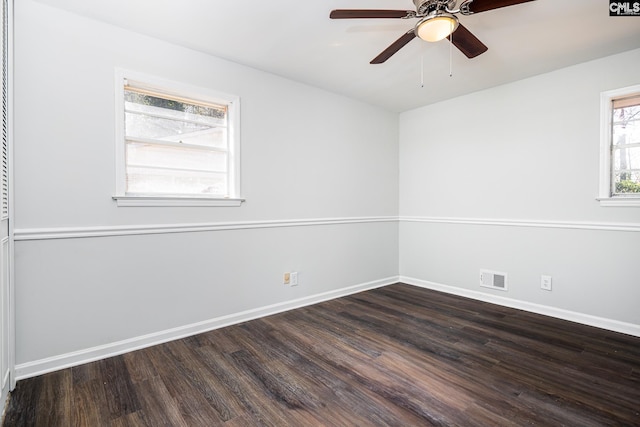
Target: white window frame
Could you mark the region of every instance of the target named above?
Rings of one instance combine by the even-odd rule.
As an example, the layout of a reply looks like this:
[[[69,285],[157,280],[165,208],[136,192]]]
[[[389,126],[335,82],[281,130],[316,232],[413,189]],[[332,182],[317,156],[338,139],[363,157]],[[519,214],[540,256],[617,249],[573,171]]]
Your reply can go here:
[[[601,93],[601,103],[600,107],[601,113],[600,159],[600,175],[599,196],[597,199],[602,207],[640,207],[640,195],[636,196],[612,196],[611,189],[612,181],[612,162],[611,162],[613,101],[620,98],[634,94],[640,93],[640,84]]]
[[[240,195],[240,97],[208,89],[174,81],[163,78],[129,70],[116,69],[115,83],[116,99],[115,105],[116,115],[116,192],[113,198],[120,207],[139,206],[240,206],[244,200]],[[125,120],[124,107],[125,88],[127,84],[137,88],[144,89],[172,96],[219,104],[227,105],[228,109],[229,169],[228,176],[230,193],[229,197],[209,196],[184,196],[126,195],[126,145]]]

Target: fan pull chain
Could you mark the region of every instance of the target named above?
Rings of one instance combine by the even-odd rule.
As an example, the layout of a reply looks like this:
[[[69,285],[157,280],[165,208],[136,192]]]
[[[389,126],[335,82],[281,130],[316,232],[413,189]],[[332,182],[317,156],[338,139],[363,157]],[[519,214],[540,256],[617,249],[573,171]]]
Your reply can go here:
[[[449,48],[450,46],[449,59],[450,70],[449,77],[452,77],[453,73],[452,68],[452,55],[453,39],[454,35],[453,32],[452,32],[449,37],[450,37],[450,41]]]
[[[424,88],[424,53],[422,53],[421,56],[421,88]]]

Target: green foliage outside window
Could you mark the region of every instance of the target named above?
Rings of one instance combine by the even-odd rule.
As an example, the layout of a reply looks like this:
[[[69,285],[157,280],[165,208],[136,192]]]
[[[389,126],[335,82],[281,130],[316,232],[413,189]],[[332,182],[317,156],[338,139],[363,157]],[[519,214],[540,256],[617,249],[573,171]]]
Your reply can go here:
[[[616,182],[616,193],[640,193],[640,183],[632,181],[633,180],[622,180],[618,182]]]

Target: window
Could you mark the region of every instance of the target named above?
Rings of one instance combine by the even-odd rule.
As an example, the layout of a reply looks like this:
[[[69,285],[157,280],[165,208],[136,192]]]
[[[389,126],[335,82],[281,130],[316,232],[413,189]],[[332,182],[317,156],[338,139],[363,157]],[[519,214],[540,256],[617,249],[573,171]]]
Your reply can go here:
[[[125,71],[118,71],[116,80],[118,129],[116,153],[118,157],[117,193],[114,197],[120,206],[238,206],[242,201],[239,197],[239,158],[238,153],[239,101],[237,97],[217,93],[204,89]]]
[[[601,155],[600,203],[604,206],[640,206],[640,85],[612,91],[604,92],[601,96],[601,114],[602,118]]]

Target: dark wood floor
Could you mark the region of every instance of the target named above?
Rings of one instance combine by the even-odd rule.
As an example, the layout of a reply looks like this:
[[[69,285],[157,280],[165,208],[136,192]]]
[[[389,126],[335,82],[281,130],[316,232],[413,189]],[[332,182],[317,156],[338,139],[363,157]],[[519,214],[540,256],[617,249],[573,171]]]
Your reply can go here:
[[[620,426],[640,426],[640,338],[633,337],[400,284],[382,288],[230,327],[19,382],[11,397],[3,426],[336,426]]]

